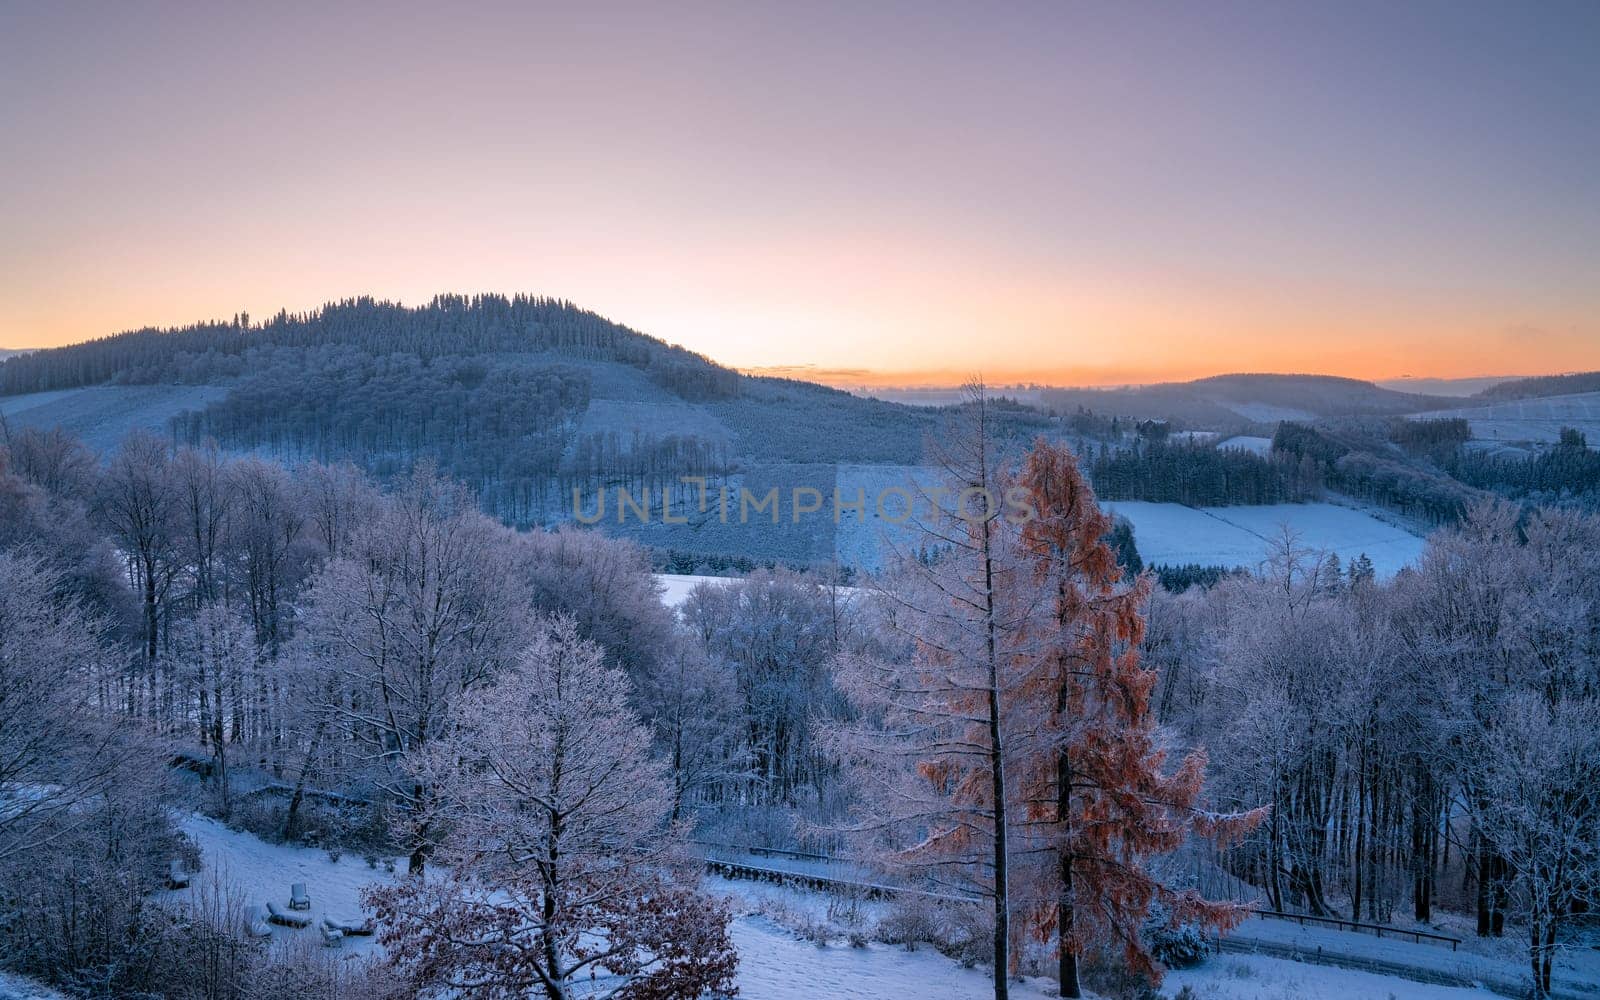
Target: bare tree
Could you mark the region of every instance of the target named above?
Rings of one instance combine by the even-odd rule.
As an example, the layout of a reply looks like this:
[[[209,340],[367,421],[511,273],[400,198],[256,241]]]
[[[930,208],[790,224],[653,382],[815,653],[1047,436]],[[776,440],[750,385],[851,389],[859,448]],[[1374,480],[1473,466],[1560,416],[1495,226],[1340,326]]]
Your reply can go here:
[[[885,860],[945,885],[980,894],[991,905],[994,997],[1005,1000],[1009,993],[1013,796],[1007,780],[1007,761],[1016,738],[1011,701],[1015,682],[1006,662],[1020,647],[1027,612],[1018,610],[1021,592],[1018,568],[1005,560],[1003,505],[1006,485],[990,424],[989,402],[981,384],[974,383],[958,421],[938,442],[945,488],[929,493],[922,540],[932,559],[903,558],[886,622],[910,642],[910,663],[867,656],[845,657],[839,680],[863,714],[863,722],[832,727],[833,747],[860,782],[875,815],[856,828],[874,836]]]
[[[668,825],[673,789],[664,765],[652,755],[650,733],[630,708],[629,683],[598,646],[581,639],[574,621],[541,626],[515,667],[502,673],[495,684],[459,698],[451,732],[407,761],[417,783],[437,789],[437,808],[451,819],[452,834],[440,847],[451,872],[445,879],[414,879],[370,893],[384,928],[384,944],[419,991],[471,997],[535,995],[557,998],[692,998],[730,988],[736,957],[726,933],[728,910],[695,892],[696,872],[675,864],[676,838]]]
[[[69,597],[62,597],[62,579],[34,560],[13,553],[0,551],[0,860],[36,846],[40,837],[59,835],[80,804],[104,791],[117,768],[119,755],[107,752],[111,738],[90,708],[95,675],[115,659],[103,638],[104,628]]]
[[[155,716],[161,694],[155,665],[158,658],[162,618],[172,582],[181,568],[178,525],[179,495],[171,470],[167,444],[152,434],[138,431],[125,438],[101,478],[96,509],[128,563],[130,574],[141,601],[141,648],[144,677],[134,678],[126,693],[128,712]],[[141,680],[148,688],[140,691]]]
[[[409,827],[411,871],[422,872],[434,837],[431,786],[405,768],[406,758],[448,733],[454,700],[492,677],[521,644],[521,630],[528,604],[505,558],[505,531],[477,513],[465,491],[421,467],[372,520],[352,537],[348,553],[328,563],[313,584],[306,610],[305,640],[313,662],[321,660],[341,678],[323,709],[337,717],[361,759],[377,768],[376,779],[398,806]]]

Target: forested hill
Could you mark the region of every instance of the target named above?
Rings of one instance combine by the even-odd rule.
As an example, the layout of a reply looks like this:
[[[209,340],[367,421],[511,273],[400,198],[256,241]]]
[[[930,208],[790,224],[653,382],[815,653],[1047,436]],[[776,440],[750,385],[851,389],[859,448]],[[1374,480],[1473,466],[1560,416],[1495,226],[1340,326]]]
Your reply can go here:
[[[288,460],[353,461],[380,477],[395,476],[425,457],[475,489],[487,510],[514,524],[549,523],[571,516],[575,488],[584,498],[616,485],[638,493],[689,489],[682,477],[753,477],[782,486],[821,475],[818,465],[915,465],[938,414],[798,381],[749,377],[558,299],[441,296],[416,309],[364,297],[254,323],[244,316],[169,330],[140,330],[0,361],[0,407],[14,426],[62,426],[102,449],[112,448],[127,430],[153,426],[191,445],[213,438],[225,448]],[[776,556],[799,563],[828,557],[831,540],[802,538]],[[675,536],[657,544],[704,549],[704,539]],[[1018,434],[1032,435],[1034,412],[1018,413]]]
[[[443,295],[416,309],[367,297],[345,300],[305,314],[280,313],[265,323],[251,325],[248,316],[166,330],[147,328],[9,359],[0,369],[0,396],[108,383],[213,383],[246,374],[251,353],[280,348],[308,351],[331,346],[353,348],[370,355],[411,355],[425,363],[437,358],[546,352],[589,360],[619,362],[639,369],[684,399],[730,398],[738,394],[739,375],[694,353],[630,329],[563,300],[531,296]]]
[[[1471,396],[1468,401],[1484,401],[1493,402],[1583,393],[1600,392],[1600,372],[1584,372],[1561,375],[1539,376],[1508,381],[1487,388]]]

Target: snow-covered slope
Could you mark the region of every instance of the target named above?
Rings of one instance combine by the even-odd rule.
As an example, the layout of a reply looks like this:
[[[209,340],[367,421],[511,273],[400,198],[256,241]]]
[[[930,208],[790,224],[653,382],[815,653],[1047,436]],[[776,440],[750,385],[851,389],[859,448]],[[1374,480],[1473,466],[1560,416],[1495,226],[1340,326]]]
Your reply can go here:
[[[66,995],[23,977],[0,971],[0,1000],[67,1000]]]
[[[732,582],[737,578],[711,576],[676,574],[655,574],[654,578],[662,589],[661,600],[668,608],[675,608],[684,602],[695,587],[703,583],[722,585]]]
[[[1519,441],[1556,442],[1562,427],[1573,427],[1585,433],[1592,440],[1600,439],[1600,393],[1592,392],[1515,400],[1487,405],[1415,414],[1416,418],[1460,417],[1468,420],[1473,438],[1491,441]]]
[[[1390,576],[1419,559],[1426,540],[1361,511],[1326,503],[1194,508],[1176,504],[1118,500],[1104,505],[1133,523],[1138,551],[1146,564],[1184,565],[1193,564],[1255,569],[1268,557],[1273,539],[1280,537],[1285,525],[1293,532],[1300,547],[1335,553],[1346,563],[1365,553],[1381,576]]]

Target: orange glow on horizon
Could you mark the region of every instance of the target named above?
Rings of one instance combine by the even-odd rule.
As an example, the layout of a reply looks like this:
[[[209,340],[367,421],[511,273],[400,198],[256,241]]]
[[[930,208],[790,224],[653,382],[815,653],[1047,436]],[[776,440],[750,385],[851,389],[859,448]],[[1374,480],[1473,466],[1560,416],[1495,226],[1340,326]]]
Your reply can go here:
[[[308,310],[360,294],[417,305],[437,293],[523,292],[558,296],[735,369],[784,368],[842,384],[951,383],[981,371],[990,381],[1119,386],[1244,371],[1445,378],[1600,369],[1600,139],[1590,97],[1600,90],[1593,11],[1479,8],[1440,18],[1421,5],[1240,5],[1020,7],[1003,15],[971,4],[931,13],[876,4],[799,11],[777,5],[623,4],[601,8],[515,4],[472,13],[419,4],[394,17],[350,7],[21,5],[0,19],[0,129],[7,147],[0,216],[0,348],[45,348],[137,328]]]

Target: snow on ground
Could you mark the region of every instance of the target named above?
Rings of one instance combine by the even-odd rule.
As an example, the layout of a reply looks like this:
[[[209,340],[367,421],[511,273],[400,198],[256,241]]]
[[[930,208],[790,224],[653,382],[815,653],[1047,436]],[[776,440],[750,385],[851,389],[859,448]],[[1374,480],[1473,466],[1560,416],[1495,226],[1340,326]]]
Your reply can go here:
[[[0,1000],[66,1000],[65,995],[48,987],[21,976],[0,971]]]
[[[272,925],[274,939],[292,935],[314,936],[324,915],[358,924],[363,916],[359,895],[362,889],[377,882],[394,878],[381,867],[370,869],[362,858],[346,854],[337,862],[330,861],[323,850],[268,843],[251,834],[229,828],[217,820],[193,814],[182,823],[183,830],[200,846],[203,868],[188,889],[165,892],[169,899],[186,899],[218,880],[240,893],[245,906],[258,906],[264,918],[268,899],[286,911],[291,883],[304,881],[311,899],[312,926],[301,930]],[[343,945],[348,951],[365,951],[375,947],[374,937],[352,936]],[[405,871],[404,859],[396,860],[396,871]]]
[[[80,437],[90,448],[105,449],[115,446],[127,432],[137,429],[163,430],[171,418],[186,410],[203,410],[208,404],[224,397],[229,390],[223,386],[138,385],[134,386],[99,386],[12,396],[0,400],[0,409],[14,427],[31,427],[46,429],[59,426]]]
[[[874,944],[858,949],[838,942],[821,947],[798,938],[762,916],[744,916],[733,922],[732,937],[740,955],[739,996],[753,1000],[983,1000],[994,995],[992,982],[984,971],[964,968],[927,946],[913,952],[898,946]],[[1011,996],[1020,1000],[1042,1000],[1056,995],[1054,984],[1034,980],[1012,985]]]
[[[1267,437],[1242,435],[1229,438],[1223,441],[1218,445],[1218,449],[1232,449],[1246,451],[1265,457],[1271,451],[1272,439]]]
[[[740,955],[739,994],[751,1000],[900,1000],[981,1000],[992,995],[992,985],[981,970],[966,969],[928,947],[910,953],[901,947],[875,944],[859,950],[839,941],[823,947],[807,942],[755,911],[762,900],[777,901],[794,910],[826,907],[826,897],[781,888],[707,879],[706,887],[734,898],[736,917],[730,932]],[[282,906],[287,904],[290,882],[306,881],[311,898],[313,926],[326,914],[353,920],[361,915],[358,892],[369,884],[394,877],[347,855],[338,862],[330,862],[323,851],[270,843],[206,817],[190,816],[182,828],[199,844],[206,868],[191,889],[163,893],[168,899],[185,899],[206,884],[205,877],[220,877],[243,893],[245,904],[263,906],[269,898]],[[1034,981],[1017,985],[1012,994],[1020,1000],[1042,1000],[1055,995],[1053,986]],[[348,938],[344,949],[353,953],[378,948],[374,938]],[[314,929],[297,930],[273,926],[273,937],[317,934]],[[5,1000],[4,981],[0,979],[0,1000]]]
[[[1423,943],[1396,937],[1384,937],[1322,925],[1306,925],[1279,919],[1259,917],[1245,921],[1229,935],[1233,940],[1270,946],[1291,946],[1304,952],[1340,954],[1434,970],[1478,982],[1499,983],[1513,988],[1527,980],[1525,953],[1521,951],[1521,942],[1511,945],[1509,956],[1485,955],[1471,950],[1476,941],[1467,936],[1458,951],[1439,943]],[[1573,947],[1558,951],[1553,985],[1575,992],[1600,994],[1600,971],[1589,958],[1590,949]]]
[[[1302,963],[1256,955],[1226,953],[1214,956],[1192,969],[1168,972],[1162,987],[1163,996],[1172,997],[1188,986],[1197,1000],[1398,1000],[1490,1000],[1498,995],[1483,989],[1437,986],[1359,971]]]
[[[1305,410],[1257,402],[1243,403],[1218,400],[1218,404],[1249,420],[1261,423],[1272,423],[1282,421],[1307,421],[1316,419],[1316,414]]]
[[[1522,441],[1555,442],[1563,425],[1573,427],[1585,432],[1591,441],[1600,440],[1600,391],[1511,401],[1489,405],[1415,414],[1412,419],[1460,417],[1468,420],[1474,438],[1496,441]]]
[[[1193,508],[1178,504],[1115,500],[1103,506],[1133,522],[1137,549],[1146,564],[1184,565],[1189,563],[1255,569],[1268,557],[1272,541],[1287,524],[1304,548],[1336,553],[1346,565],[1363,553],[1370,557],[1379,575],[1387,578],[1417,560],[1425,547],[1424,539],[1364,512],[1326,503],[1264,505]]]
[[[735,581],[740,578],[681,574],[654,574],[655,581],[664,589],[661,595],[662,602],[669,608],[676,608],[684,602],[695,587],[703,583],[709,583],[715,585],[724,585]]]
[[[703,583],[721,586],[740,581],[744,577],[734,577],[676,574],[653,574],[658,585],[663,588],[661,596],[662,602],[669,608],[676,608],[684,602],[695,587]],[[852,595],[858,592],[860,588],[850,587],[840,587],[840,594]]]
[[[823,947],[802,939],[771,918],[782,912],[823,921],[831,898],[787,887],[706,878],[705,887],[732,900],[736,917],[730,931],[740,955],[740,995],[758,1000],[902,1000],[984,1000],[993,990],[982,970],[966,969],[927,946],[914,951],[877,943],[856,949],[837,936]],[[287,904],[290,882],[306,881],[312,903],[313,924],[326,915],[354,921],[362,915],[358,896],[363,887],[395,877],[350,855],[334,863],[321,850],[272,844],[208,818],[191,815],[182,827],[200,845],[205,867],[192,889],[163,893],[168,899],[185,899],[217,878],[237,890],[247,905]],[[1169,973],[1163,992],[1170,996],[1187,984],[1198,998],[1286,1000],[1387,1000],[1392,996],[1418,1000],[1480,1000],[1494,995],[1483,990],[1434,986],[1391,977],[1237,953],[1223,953],[1194,969]],[[1475,978],[1514,977],[1521,973],[1515,962],[1435,946],[1261,919],[1249,921],[1234,934],[1236,940],[1298,945],[1436,969]],[[54,995],[25,981],[0,978],[0,999],[53,1000]],[[1025,1000],[1054,996],[1054,985],[1041,979],[1014,985],[1012,996]],[[378,948],[374,938],[348,938],[345,947],[352,955]],[[275,938],[317,933],[273,926]],[[881,904],[863,903],[865,921],[876,921]]]

